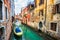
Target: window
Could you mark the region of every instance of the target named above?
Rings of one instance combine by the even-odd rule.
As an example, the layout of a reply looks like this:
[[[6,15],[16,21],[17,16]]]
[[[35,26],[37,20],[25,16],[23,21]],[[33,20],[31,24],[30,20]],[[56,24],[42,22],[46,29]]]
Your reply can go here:
[[[57,23],[51,23],[51,30],[56,31]]]
[[[39,6],[40,5],[44,3],[44,0],[40,0]]]
[[[7,20],[7,7],[5,7],[6,18]]]
[[[39,16],[42,15],[43,17],[43,10],[40,10],[39,15]]]
[[[60,13],[60,4],[57,4],[56,7],[56,12],[59,13]]]
[[[0,20],[2,20],[2,2],[0,0]]]
[[[43,17],[43,10],[41,10],[41,14]]]

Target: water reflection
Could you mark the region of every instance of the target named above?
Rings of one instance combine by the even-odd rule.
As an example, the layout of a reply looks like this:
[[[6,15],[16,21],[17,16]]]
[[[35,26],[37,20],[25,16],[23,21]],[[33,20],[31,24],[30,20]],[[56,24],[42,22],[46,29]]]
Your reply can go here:
[[[20,27],[22,28],[23,34],[23,35],[19,37],[15,35],[14,34],[12,31],[11,40],[44,40],[44,38],[43,37],[39,35],[34,31],[30,28],[28,27],[30,26],[22,25],[21,23]]]
[[[22,40],[22,36],[18,36],[14,35],[15,39],[18,40]]]

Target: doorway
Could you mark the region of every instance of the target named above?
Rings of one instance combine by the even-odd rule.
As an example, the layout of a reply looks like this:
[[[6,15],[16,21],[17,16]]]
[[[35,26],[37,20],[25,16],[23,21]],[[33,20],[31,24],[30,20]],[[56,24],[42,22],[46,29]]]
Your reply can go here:
[[[43,26],[42,22],[39,22],[39,27],[42,28]]]
[[[0,40],[4,40],[5,39],[4,34],[5,34],[4,29],[4,27],[1,27],[0,30]]]

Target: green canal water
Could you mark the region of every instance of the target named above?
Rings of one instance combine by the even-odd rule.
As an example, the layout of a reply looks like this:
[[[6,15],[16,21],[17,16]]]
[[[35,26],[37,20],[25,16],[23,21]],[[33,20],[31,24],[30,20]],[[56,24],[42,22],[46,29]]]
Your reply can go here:
[[[21,24],[20,26],[23,31],[23,35],[20,37],[16,37],[18,36],[14,35],[13,31],[12,31],[10,40],[43,40],[45,39],[36,32],[28,26]]]

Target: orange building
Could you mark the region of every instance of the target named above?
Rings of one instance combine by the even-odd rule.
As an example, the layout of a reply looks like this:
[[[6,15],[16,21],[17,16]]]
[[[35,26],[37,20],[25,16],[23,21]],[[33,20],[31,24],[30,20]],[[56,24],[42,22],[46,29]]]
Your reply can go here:
[[[23,9],[21,13],[22,17],[23,22],[22,20],[22,22],[26,24],[27,23],[27,19],[28,9],[29,11],[28,5],[27,7]],[[25,20],[24,21],[24,19],[25,19]]]
[[[22,13],[22,18],[25,23],[26,25],[28,21],[29,22],[31,18],[31,12],[34,8],[34,4],[32,4],[30,3],[29,5],[22,10],[21,15]],[[25,19],[27,20],[24,20]]]
[[[29,12],[26,16],[27,18],[27,22],[31,20],[30,19],[31,16]]]

